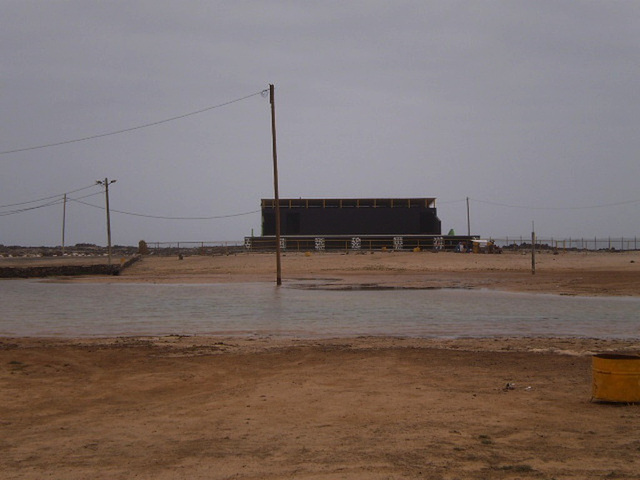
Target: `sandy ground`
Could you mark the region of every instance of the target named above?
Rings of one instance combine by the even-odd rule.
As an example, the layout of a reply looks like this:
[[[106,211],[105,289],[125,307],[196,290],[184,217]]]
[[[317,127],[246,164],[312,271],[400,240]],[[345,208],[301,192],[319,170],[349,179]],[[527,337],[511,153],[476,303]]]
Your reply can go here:
[[[616,405],[591,402],[591,354],[610,351],[640,352],[640,341],[536,338],[449,339],[358,338],[313,340],[305,339],[184,337],[72,339],[0,338],[0,477],[8,479],[283,479],[390,479],[401,478],[464,479],[640,479],[640,405]],[[367,285],[430,287],[498,288],[565,294],[640,295],[638,252],[540,255],[536,275],[531,275],[528,255],[482,255],[377,253],[373,255],[289,254],[282,258],[285,283],[297,278],[323,278],[330,289]],[[274,256],[265,254],[215,257],[146,258],[120,276],[72,281],[144,282],[274,281]]]

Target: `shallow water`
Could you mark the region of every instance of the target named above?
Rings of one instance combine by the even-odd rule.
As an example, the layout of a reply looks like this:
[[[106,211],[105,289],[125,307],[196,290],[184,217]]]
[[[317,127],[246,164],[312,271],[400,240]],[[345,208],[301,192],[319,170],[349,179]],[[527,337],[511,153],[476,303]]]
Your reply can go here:
[[[475,290],[359,290],[339,291],[299,288],[286,284],[281,289],[270,283],[192,284],[106,284],[54,283],[25,280],[0,281],[1,310],[0,317],[0,336],[71,336],[190,335],[259,335],[321,337],[334,337],[358,335],[384,335],[430,337],[544,336],[576,336],[600,338],[640,338],[640,298],[574,297]]]

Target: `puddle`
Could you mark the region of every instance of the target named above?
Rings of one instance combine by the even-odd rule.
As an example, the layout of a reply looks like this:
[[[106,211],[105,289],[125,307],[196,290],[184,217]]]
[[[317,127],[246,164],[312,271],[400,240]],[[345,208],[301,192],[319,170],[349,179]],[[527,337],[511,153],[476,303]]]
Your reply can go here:
[[[358,335],[386,335],[430,337],[543,336],[577,336],[599,338],[640,338],[639,318],[640,298],[573,297],[472,290],[464,288],[400,288],[373,283],[342,285],[329,278],[292,280],[281,289],[270,283],[198,284],[107,284],[49,283],[26,280],[0,281],[0,291],[3,307],[0,316],[0,336],[78,336],[187,335],[264,335],[310,337],[338,337]]]

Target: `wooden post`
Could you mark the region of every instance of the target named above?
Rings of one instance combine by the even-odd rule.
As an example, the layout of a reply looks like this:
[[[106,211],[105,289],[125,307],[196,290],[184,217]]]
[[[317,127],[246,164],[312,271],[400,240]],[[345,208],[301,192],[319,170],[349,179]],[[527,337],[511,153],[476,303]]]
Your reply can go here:
[[[109,181],[108,178],[105,178],[104,181],[97,181],[96,183],[105,186],[106,206],[107,229],[108,245],[108,264],[111,265],[111,235],[110,218],[109,195],[109,184],[117,182],[114,180]]]
[[[535,233],[534,224],[532,221],[532,230],[531,239],[532,247],[531,254],[532,270],[532,274],[535,274],[535,246],[536,238]]]
[[[468,237],[470,237],[470,212],[469,201],[469,197],[466,197],[467,216],[467,223]]]
[[[111,236],[110,217],[109,194],[108,187],[109,183],[107,178],[105,178],[106,205],[107,224],[108,246],[108,262],[110,266],[111,264],[112,253],[111,246]]]
[[[66,214],[66,210],[67,196],[65,192],[64,196],[63,205],[63,212],[62,233],[62,254],[64,257],[65,251],[65,232]]]
[[[274,175],[274,187],[275,209],[275,220],[276,226],[275,230],[276,236],[276,283],[278,287],[282,284],[281,271],[280,221],[280,210],[278,184],[277,153],[276,130],[275,108],[274,89],[274,85],[270,83],[270,98],[271,112],[272,134],[273,169]]]

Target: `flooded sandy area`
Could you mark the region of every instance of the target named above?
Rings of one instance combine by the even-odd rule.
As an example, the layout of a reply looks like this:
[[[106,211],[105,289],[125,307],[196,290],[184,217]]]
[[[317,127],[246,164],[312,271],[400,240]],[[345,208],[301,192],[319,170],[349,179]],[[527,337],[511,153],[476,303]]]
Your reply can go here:
[[[640,297],[573,297],[556,295],[461,289],[379,287],[371,284],[335,285],[331,281],[301,280],[286,282],[283,288],[265,282],[201,284],[59,283],[28,280],[0,281],[4,306],[0,318],[0,336],[41,336],[82,337],[154,335],[260,335],[316,337],[345,337],[357,335],[386,335],[420,337],[555,336],[577,336],[599,338],[639,338]]]

